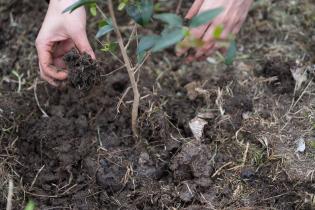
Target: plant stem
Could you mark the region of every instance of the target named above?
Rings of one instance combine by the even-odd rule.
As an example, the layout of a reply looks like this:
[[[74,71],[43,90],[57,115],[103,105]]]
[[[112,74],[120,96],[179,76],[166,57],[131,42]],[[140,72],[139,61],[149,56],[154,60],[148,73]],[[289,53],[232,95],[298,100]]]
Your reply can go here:
[[[138,137],[137,123],[139,104],[140,100],[140,96],[137,83],[135,77],[133,69],[128,55],[124,45],[122,36],[120,31],[119,30],[116,19],[112,0],[108,0],[108,6],[110,14],[112,20],[112,24],[117,37],[117,39],[125,64],[128,73],[132,88],[134,97],[131,116],[132,114],[132,120],[131,124],[134,137]]]

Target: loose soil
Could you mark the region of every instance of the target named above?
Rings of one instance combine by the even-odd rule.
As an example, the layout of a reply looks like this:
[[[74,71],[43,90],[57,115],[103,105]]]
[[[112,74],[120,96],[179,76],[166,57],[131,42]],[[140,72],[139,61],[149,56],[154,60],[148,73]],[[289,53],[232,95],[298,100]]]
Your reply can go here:
[[[280,0],[276,2],[262,1],[255,3],[248,20],[240,35],[238,59],[232,67],[223,66],[218,57],[211,61],[186,64],[170,50],[153,56],[142,68],[139,81],[141,97],[138,124],[140,137],[137,141],[132,137],[130,113],[132,102],[132,90],[125,93],[130,87],[127,73],[123,70],[117,70],[121,64],[109,55],[97,51],[97,61],[93,61],[86,53],[80,55],[74,48],[64,58],[69,74],[68,83],[62,88],[56,89],[41,81],[36,80],[38,69],[34,42],[41,20],[36,21],[31,17],[43,17],[46,6],[44,1],[35,5],[30,1],[13,1],[0,3],[0,74],[1,78],[0,111],[0,209],[6,208],[9,179],[14,181],[13,209],[23,209],[29,200],[33,200],[39,209],[147,209],[179,209],[188,210],[223,209],[314,209],[315,188],[313,179],[315,163],[314,132],[315,101],[313,88],[314,54],[314,2],[305,0],[296,5]],[[188,122],[197,116],[206,121],[202,138],[195,139]],[[303,138],[307,147],[304,152],[296,152],[298,138]],[[295,75],[303,75],[304,71],[308,73],[297,90]],[[12,73],[13,69],[22,76],[22,88],[19,93],[17,79]],[[173,3],[164,7],[175,9],[177,4]],[[91,38],[95,28],[91,23]],[[189,7],[188,2],[183,11]]]

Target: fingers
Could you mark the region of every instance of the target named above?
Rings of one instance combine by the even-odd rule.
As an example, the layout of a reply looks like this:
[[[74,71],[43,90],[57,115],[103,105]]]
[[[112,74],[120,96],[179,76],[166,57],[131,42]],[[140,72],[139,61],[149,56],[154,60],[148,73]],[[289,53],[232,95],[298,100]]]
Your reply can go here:
[[[60,69],[65,70],[67,68],[65,63],[63,59],[63,56],[55,58],[53,60],[53,66],[54,66],[60,70]]]
[[[37,53],[38,51],[39,65],[41,77],[47,81],[51,84],[55,86],[56,86],[57,83],[53,81],[56,80],[64,80],[67,78],[67,74],[64,72],[59,72],[54,69],[51,65],[53,64],[52,54],[51,52],[52,48],[52,44],[48,43],[42,42],[37,41],[36,43]]]
[[[60,42],[59,42],[55,48],[54,53],[53,51],[53,56],[54,58],[58,57],[62,57],[63,56],[73,48],[75,47],[75,46],[74,42],[70,39],[67,39],[67,40]]]
[[[96,59],[96,57],[92,48],[91,47],[88,39],[85,30],[79,33],[74,37],[72,37],[74,43],[80,52],[80,53],[84,53],[85,52],[89,54],[92,58],[92,59]]]
[[[197,14],[198,14],[199,11],[201,7],[204,2],[204,0],[195,0],[193,4],[188,12],[185,17],[185,18],[190,19]]]
[[[40,73],[40,77],[46,81],[51,85],[57,87],[58,86],[57,82],[56,82],[51,78],[47,76],[44,74],[40,64],[39,63]]]
[[[203,37],[203,41],[206,43],[205,46],[200,49],[197,50],[195,55],[194,58],[199,60],[202,57],[208,57],[217,50],[221,51],[223,49],[222,48],[218,42],[217,44],[217,39],[223,41],[227,40],[229,35],[240,28],[240,25],[237,29],[234,23],[225,23],[225,24],[218,22],[214,23],[208,28],[208,29]],[[224,29],[219,38],[214,37],[214,33],[217,27],[219,26],[222,25]]]

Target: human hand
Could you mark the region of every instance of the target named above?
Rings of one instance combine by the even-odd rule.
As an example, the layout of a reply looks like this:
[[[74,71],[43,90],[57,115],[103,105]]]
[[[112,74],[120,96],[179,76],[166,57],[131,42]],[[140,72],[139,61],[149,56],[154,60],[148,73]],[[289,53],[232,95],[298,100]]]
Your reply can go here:
[[[231,34],[236,35],[240,31],[241,27],[245,20],[253,0],[195,0],[194,3],[188,12],[186,16],[187,19],[190,19],[198,14],[208,10],[221,7],[225,10],[212,21],[207,24],[201,26],[190,30],[191,36],[195,39],[201,39],[204,44],[200,47],[196,48],[194,54],[189,54],[187,57],[187,61],[200,60],[204,59],[210,56],[214,51],[219,50],[223,52],[226,51],[226,48],[222,48],[213,35],[216,28],[222,26],[223,30],[220,37],[220,41],[226,41]],[[188,48],[181,48],[177,51],[177,55],[182,55],[188,51]]]
[[[86,14],[84,6],[71,13],[62,13],[65,9],[77,0],[50,0],[49,7],[46,16],[36,40],[36,48],[38,53],[40,73],[41,77],[53,86],[59,86],[58,81],[66,80],[67,76],[66,67],[62,57],[75,46],[81,53],[85,52],[91,55],[92,58],[95,59],[95,55],[89,43],[86,32]]]

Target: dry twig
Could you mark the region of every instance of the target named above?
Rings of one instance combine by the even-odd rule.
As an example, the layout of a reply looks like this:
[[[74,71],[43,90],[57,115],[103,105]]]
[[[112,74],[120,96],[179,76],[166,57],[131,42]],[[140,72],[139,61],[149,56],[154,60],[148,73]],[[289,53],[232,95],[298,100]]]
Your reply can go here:
[[[134,96],[133,104],[132,109],[132,120],[131,124],[134,137],[138,137],[137,123],[138,113],[139,104],[140,100],[140,96],[137,83],[135,77],[134,73],[130,60],[123,42],[123,39],[120,31],[119,30],[116,19],[112,0],[109,0],[108,3],[109,12],[112,20],[112,24],[117,37],[117,39],[123,59],[125,63],[126,67],[129,77]]]

